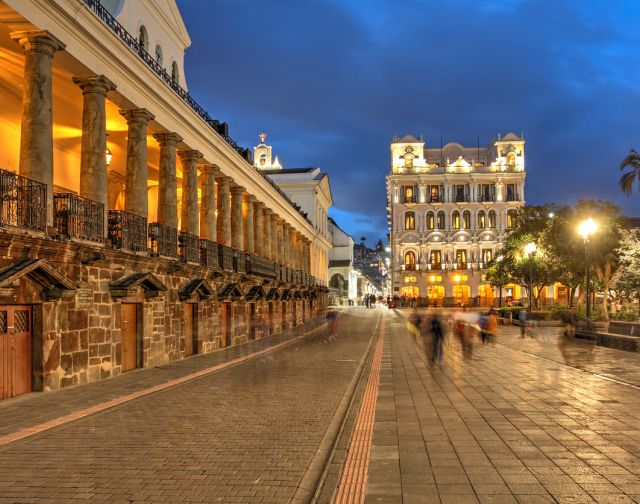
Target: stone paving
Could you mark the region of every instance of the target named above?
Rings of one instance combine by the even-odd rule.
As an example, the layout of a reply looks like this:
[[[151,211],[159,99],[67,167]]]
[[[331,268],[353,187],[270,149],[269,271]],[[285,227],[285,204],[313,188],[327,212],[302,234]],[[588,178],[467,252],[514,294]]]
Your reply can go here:
[[[409,335],[406,329],[406,313],[397,312],[388,315],[366,498],[367,503],[557,503],[640,503],[640,390],[564,364],[556,340],[517,341],[511,329],[506,330],[501,344],[475,348],[472,359],[463,359],[457,345],[450,337],[445,348],[446,357],[442,365],[431,365],[425,357],[424,345]],[[615,360],[636,359],[634,354],[599,348],[590,350],[594,360],[615,368]],[[571,344],[572,364],[579,365],[580,346]],[[627,381],[633,379],[622,369],[618,378]],[[532,354],[532,349],[547,356],[542,358]]]
[[[290,501],[370,343],[378,315],[356,309],[340,316],[340,333],[334,339],[323,330],[283,349],[223,370],[132,401],[0,447],[0,503],[32,503],[84,501],[119,503],[142,502],[246,502],[277,503]],[[130,387],[139,387],[138,381],[150,384],[164,378],[160,370],[144,370],[106,382],[48,394],[33,394],[24,400],[8,401],[0,410],[0,417],[8,410],[11,419],[2,423],[5,432],[28,423],[28,411],[38,412],[39,417],[51,417],[86,403],[109,399]],[[174,368],[206,366],[209,360],[222,357],[201,356],[174,363]],[[55,410],[44,415],[41,409]]]

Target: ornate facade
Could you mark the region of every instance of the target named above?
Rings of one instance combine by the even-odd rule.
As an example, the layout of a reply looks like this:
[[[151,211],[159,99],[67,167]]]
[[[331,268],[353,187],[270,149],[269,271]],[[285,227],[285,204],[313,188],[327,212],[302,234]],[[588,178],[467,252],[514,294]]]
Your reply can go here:
[[[155,2],[76,0],[0,0],[0,193],[0,398],[104,379],[136,367],[148,367],[271,334],[315,315],[326,305],[326,269],[312,252],[318,240],[316,227],[285,194],[252,165],[250,150],[239,147],[229,136],[227,124],[212,118],[188,93],[182,63],[184,50],[190,42],[174,0]]]
[[[410,135],[400,138],[394,138],[391,144],[391,171],[387,178],[387,193],[390,230],[392,286],[393,295],[428,300],[431,305],[463,305],[472,304],[491,305],[495,294],[485,277],[487,263],[495,256],[519,208],[524,205],[525,164],[524,149],[525,142],[522,137],[509,133],[492,141],[488,147],[464,147],[457,143],[450,143],[440,148],[425,147],[425,142]]]

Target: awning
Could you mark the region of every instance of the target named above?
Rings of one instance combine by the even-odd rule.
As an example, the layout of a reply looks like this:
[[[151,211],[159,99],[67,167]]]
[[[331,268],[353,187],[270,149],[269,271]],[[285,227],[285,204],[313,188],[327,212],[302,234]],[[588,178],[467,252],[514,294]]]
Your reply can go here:
[[[242,298],[242,293],[239,288],[237,284],[233,283],[227,283],[217,292],[217,297],[219,301],[228,300],[236,300]]]
[[[278,288],[272,287],[268,292],[266,296],[267,301],[268,300],[276,300],[280,299],[280,294]]]
[[[201,278],[197,278],[191,280],[180,289],[178,293],[180,301],[184,301],[196,297],[200,300],[211,298],[215,293],[215,291],[205,279]]]
[[[156,295],[167,290],[166,286],[162,283],[160,279],[151,272],[141,272],[132,274],[125,277],[110,284],[110,291],[113,298],[119,298],[128,296],[141,290],[150,295]]]
[[[291,298],[291,289],[284,289],[281,295],[281,300],[287,300]]]
[[[74,292],[77,287],[75,283],[45,259],[23,259],[12,263],[0,270],[0,288],[11,287],[15,282],[25,276],[42,288],[45,296],[49,300],[60,299],[64,294]]]

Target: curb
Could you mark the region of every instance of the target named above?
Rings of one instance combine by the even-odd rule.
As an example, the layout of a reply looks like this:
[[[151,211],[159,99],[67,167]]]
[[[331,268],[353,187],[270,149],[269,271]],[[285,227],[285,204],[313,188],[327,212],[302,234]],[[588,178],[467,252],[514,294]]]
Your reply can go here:
[[[379,336],[378,332],[383,314],[379,314],[376,324],[372,332],[372,337],[351,381],[348,386],[336,411],[316,451],[306,469],[290,502],[292,504],[312,504],[316,503],[325,480],[337,445],[343,432],[349,412],[354,400],[356,390],[362,378],[363,372],[369,359],[372,354]]]

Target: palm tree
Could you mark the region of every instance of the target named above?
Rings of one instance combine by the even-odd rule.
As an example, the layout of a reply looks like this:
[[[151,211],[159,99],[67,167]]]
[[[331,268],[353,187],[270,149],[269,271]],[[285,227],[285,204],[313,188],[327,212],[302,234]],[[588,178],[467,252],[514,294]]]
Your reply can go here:
[[[620,187],[627,196],[631,195],[634,183],[637,178],[639,185],[639,191],[640,189],[640,154],[634,149],[632,149],[627,157],[622,162],[620,166],[621,171],[628,167],[631,167],[631,171],[624,173],[619,180]]]

